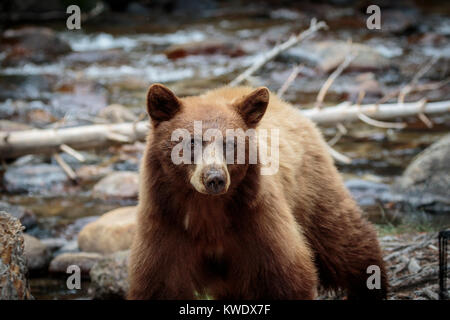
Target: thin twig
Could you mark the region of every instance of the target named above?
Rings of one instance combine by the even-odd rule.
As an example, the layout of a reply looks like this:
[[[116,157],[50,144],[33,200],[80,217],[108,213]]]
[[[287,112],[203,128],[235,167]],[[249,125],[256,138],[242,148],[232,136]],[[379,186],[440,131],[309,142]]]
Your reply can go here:
[[[347,133],[347,129],[340,123],[339,123],[336,125],[337,131],[334,137],[327,142],[330,147],[334,146],[342,137],[344,135]]]
[[[359,114],[358,112],[358,118],[362,121],[370,125],[381,128],[385,128],[402,129],[406,127],[406,123],[402,122],[388,122],[376,120],[371,118],[364,114],[360,112]]]
[[[419,69],[414,76],[410,83],[405,86],[401,89],[398,97],[398,101],[399,103],[403,103],[407,94],[410,93],[417,84],[418,80],[427,72],[428,72],[433,65],[438,61],[440,57],[439,56],[435,56],[426,64]]]
[[[296,65],[286,80],[281,87],[277,92],[278,97],[280,97],[280,99],[283,95],[291,85],[296,78],[299,73],[304,67],[303,65]]]
[[[365,96],[366,92],[364,90],[360,90],[358,94],[358,98],[356,104],[358,106],[360,106]]]
[[[311,22],[310,27],[306,30],[297,35],[294,35],[289,38],[289,40],[278,45],[273,48],[265,54],[252,65],[232,81],[230,82],[229,86],[236,86],[240,84],[266,64],[268,62],[272,60],[276,57],[281,53],[287,50],[302,41],[310,37],[315,34],[318,30],[327,28],[326,23],[322,21],[318,22],[316,19],[312,19]]]
[[[352,160],[352,159],[345,155],[341,153],[340,153],[331,147],[332,146],[327,145],[328,149],[328,150],[333,158],[339,162],[340,162],[344,164],[351,164]]]
[[[427,104],[427,100],[426,99],[422,99],[422,103],[423,103],[421,107],[421,111],[418,115],[418,117],[428,128],[432,128],[433,127],[433,123],[425,114],[423,110],[425,110],[426,104]]]
[[[344,70],[344,69],[348,67],[352,61],[356,58],[356,54],[352,54],[348,56],[347,56],[339,66],[333,71],[325,82],[322,86],[319,92],[316,100],[315,107],[316,108],[320,109],[322,105],[325,96],[328,90],[336,79]]]
[[[75,172],[72,169],[64,160],[58,153],[54,153],[53,155],[56,161],[60,166],[66,174],[71,180],[75,181],[77,180],[77,176]]]
[[[62,151],[68,154],[78,160],[78,161],[83,162],[85,161],[85,157],[80,153],[76,150],[65,144],[62,144],[60,147],[61,151]]]

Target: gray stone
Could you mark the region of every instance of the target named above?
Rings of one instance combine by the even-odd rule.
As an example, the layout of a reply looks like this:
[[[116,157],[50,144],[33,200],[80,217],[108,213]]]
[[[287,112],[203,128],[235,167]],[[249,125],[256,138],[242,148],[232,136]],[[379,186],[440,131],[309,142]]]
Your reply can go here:
[[[129,289],[128,272],[129,249],[128,251],[121,251],[107,256],[102,259],[93,266],[90,272],[91,284],[89,291],[90,295],[95,299],[124,299]]]
[[[132,243],[136,230],[136,225],[137,207],[123,207],[108,212],[104,214],[98,219],[84,226],[78,235],[78,244],[81,250],[87,252],[94,252],[106,254],[129,249]]]
[[[121,171],[119,172],[114,172],[108,175],[102,179],[94,186],[93,191],[93,196],[97,198],[106,199],[137,199],[139,186],[138,185],[139,176],[138,173],[129,171]]]
[[[82,275],[88,275],[93,265],[103,258],[103,255],[97,253],[83,252],[78,252],[76,253],[64,253],[55,257],[51,262],[49,267],[49,271],[53,273],[66,273],[67,269],[70,265],[76,265],[80,268]]]
[[[30,272],[42,271],[42,270],[46,269],[51,259],[51,253],[47,246],[38,239],[34,237],[24,233],[24,255],[26,259],[28,268]]]
[[[29,165],[18,167],[10,167],[6,172],[3,179],[6,190],[11,193],[33,193],[44,194],[55,193],[64,191],[64,188],[69,180],[67,176],[64,172],[58,165],[42,164],[38,164],[34,165]]]

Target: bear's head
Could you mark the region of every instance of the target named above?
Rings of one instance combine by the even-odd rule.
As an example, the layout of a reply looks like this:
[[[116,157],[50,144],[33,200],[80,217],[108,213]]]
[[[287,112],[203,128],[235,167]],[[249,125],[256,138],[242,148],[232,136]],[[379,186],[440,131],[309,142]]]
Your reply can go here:
[[[152,160],[157,168],[179,188],[187,188],[206,195],[223,195],[237,187],[247,174],[249,166],[258,165],[253,159],[256,153],[255,134],[255,129],[264,115],[269,102],[269,92],[267,88],[259,88],[240,97],[225,94],[221,95],[203,95],[180,98],[162,84],[154,84],[148,89],[147,100],[147,108],[152,124],[152,131],[149,136],[148,145]]]

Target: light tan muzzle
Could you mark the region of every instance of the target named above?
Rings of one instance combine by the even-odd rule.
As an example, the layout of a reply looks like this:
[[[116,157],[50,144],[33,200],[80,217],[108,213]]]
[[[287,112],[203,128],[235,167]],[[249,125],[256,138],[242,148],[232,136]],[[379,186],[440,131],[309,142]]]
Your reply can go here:
[[[191,177],[190,182],[198,192],[213,195],[218,195],[226,193],[230,184],[230,178],[224,157],[222,152],[218,152],[213,143],[211,143],[205,148],[202,158],[196,166],[193,174]]]

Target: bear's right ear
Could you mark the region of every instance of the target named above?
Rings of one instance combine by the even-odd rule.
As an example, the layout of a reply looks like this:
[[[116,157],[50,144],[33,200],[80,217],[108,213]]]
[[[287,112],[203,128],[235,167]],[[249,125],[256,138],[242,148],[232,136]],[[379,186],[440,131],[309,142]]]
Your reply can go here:
[[[164,121],[170,120],[179,110],[181,106],[181,102],[175,95],[175,94],[162,84],[154,84],[150,86],[147,95],[147,110],[150,117],[154,122],[158,123]]]

